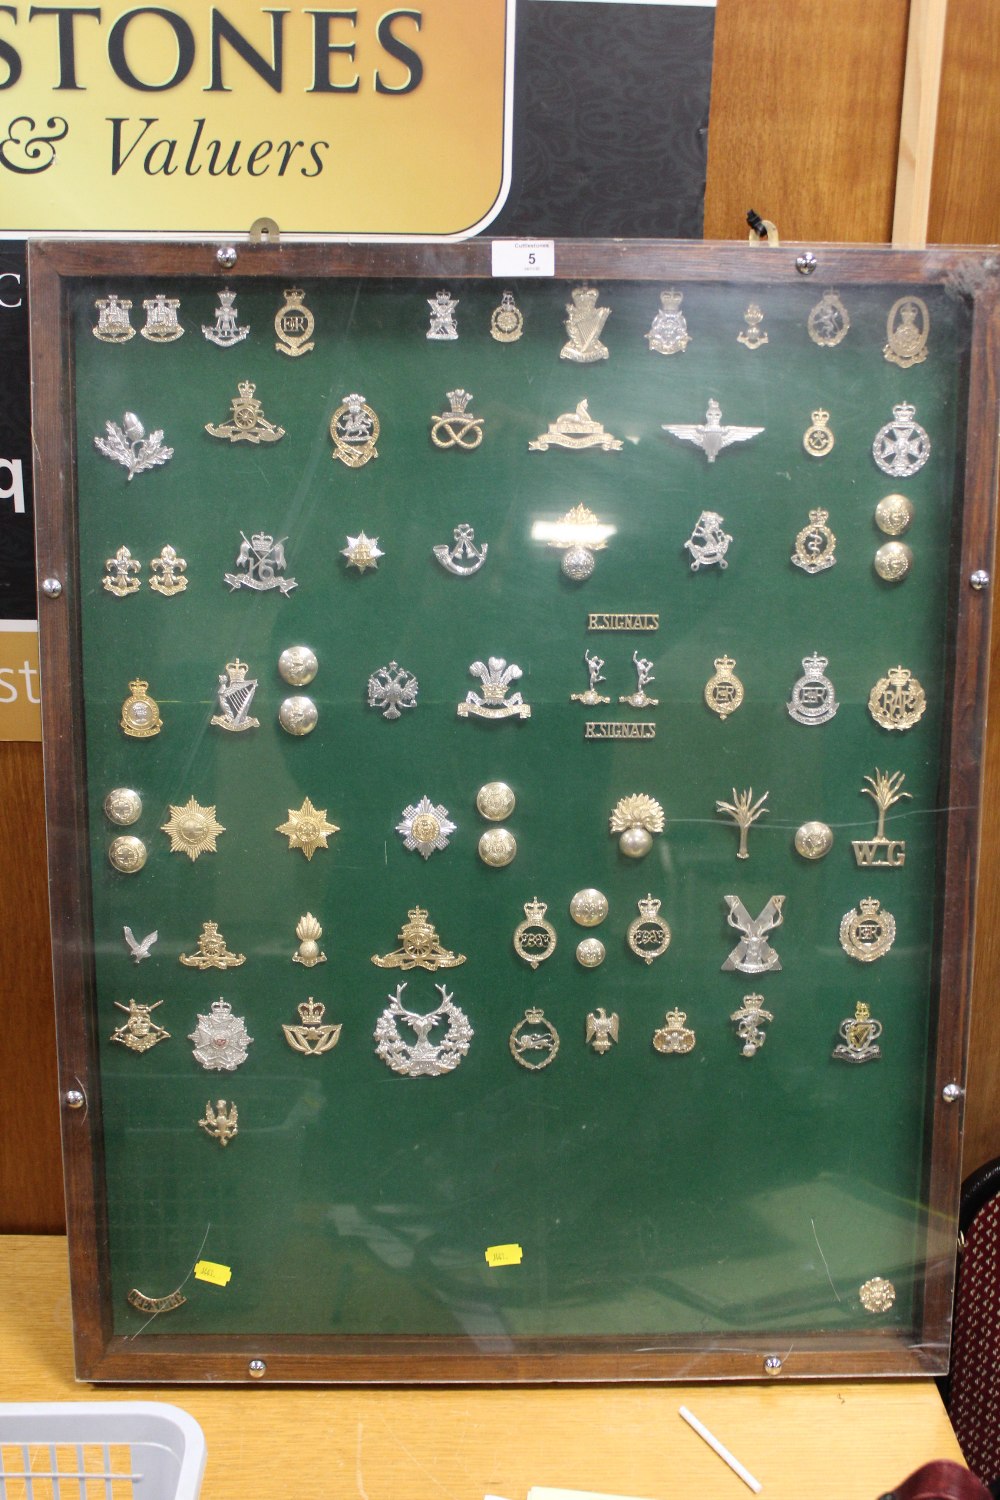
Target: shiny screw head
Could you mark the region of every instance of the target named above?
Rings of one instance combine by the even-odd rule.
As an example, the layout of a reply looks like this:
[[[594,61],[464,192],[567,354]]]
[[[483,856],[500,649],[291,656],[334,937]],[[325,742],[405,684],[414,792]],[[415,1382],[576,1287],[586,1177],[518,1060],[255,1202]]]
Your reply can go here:
[[[946,1103],[952,1104],[956,1102],[964,1096],[966,1090],[957,1084],[952,1082],[945,1085],[942,1090],[942,1097]]]
[[[969,582],[971,587],[977,591],[981,591],[987,588],[990,583],[990,575],[986,570],[980,569],[976,569],[970,576]]]
[[[778,1355],[772,1355],[765,1358],[763,1362],[763,1368],[765,1373],[771,1375],[775,1375],[780,1373],[783,1367],[783,1361]]]
[[[237,258],[237,252],[234,246],[222,246],[217,251],[216,258],[219,265],[224,269],[230,269],[236,264]]]
[[[73,1110],[77,1110],[83,1107],[85,1103],[85,1097],[82,1091],[75,1089],[67,1091],[64,1096],[64,1100],[67,1106]]]
[[[804,252],[796,257],[795,263],[797,271],[804,276],[812,275],[816,270],[818,263],[816,256],[811,252]]]
[[[41,586],[43,594],[49,598],[56,598],[60,596],[62,591],[62,582],[58,579],[53,577],[49,577],[44,579]]]
[[[248,1367],[249,1376],[253,1379],[258,1380],[262,1378],[266,1372],[266,1363],[258,1357],[250,1361]]]

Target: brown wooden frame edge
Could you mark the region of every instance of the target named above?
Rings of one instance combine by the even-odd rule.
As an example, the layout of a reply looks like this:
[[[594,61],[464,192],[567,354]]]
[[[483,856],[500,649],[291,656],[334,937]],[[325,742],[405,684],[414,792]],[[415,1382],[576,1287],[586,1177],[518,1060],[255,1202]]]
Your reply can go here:
[[[939,282],[972,299],[974,308],[960,556],[944,793],[949,816],[944,862],[939,1007],[927,1198],[927,1252],[919,1336],[911,1341],[887,1333],[726,1335],[726,1349],[652,1336],[649,1347],[622,1349],[622,1339],[513,1340],[500,1346],[432,1337],[260,1339],[156,1336],[143,1344],[114,1335],[103,1289],[108,1285],[103,1166],[99,1129],[100,1099],[90,971],[80,939],[88,931],[89,877],[79,660],[72,430],[64,442],[65,413],[73,409],[73,366],[67,314],[67,283],[101,275],[260,277],[361,276],[492,278],[490,241],[441,245],[236,245],[236,264],[222,268],[216,257],[221,243],[54,241],[33,242],[29,250],[38,578],[55,577],[64,585],[59,598],[39,597],[43,721],[60,1093],[82,1089],[86,1109],[63,1109],[63,1138],[77,1371],[81,1378],[98,1381],[247,1381],[250,1358],[265,1360],[267,1381],[346,1383],[744,1379],[765,1375],[763,1359],[777,1353],[787,1374],[800,1378],[936,1374],[946,1370],[960,1171],[962,1105],[944,1102],[945,1083],[965,1084],[991,592],[974,593],[967,583],[972,570],[992,568],[1000,332],[1000,258],[978,250],[942,247],[926,252],[814,244],[815,284]],[[796,266],[802,247],[653,241],[559,241],[556,246],[557,279],[730,281],[788,285],[806,281]]]

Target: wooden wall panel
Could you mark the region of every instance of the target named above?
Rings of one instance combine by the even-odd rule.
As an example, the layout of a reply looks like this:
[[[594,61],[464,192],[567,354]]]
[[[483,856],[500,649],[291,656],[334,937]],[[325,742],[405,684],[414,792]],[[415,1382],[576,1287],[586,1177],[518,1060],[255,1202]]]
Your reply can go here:
[[[718,0],[705,222],[706,238],[743,239],[748,207],[775,221],[785,240],[886,241],[891,230],[909,0],[839,0],[833,10],[826,0]],[[7,993],[0,1011],[0,1232],[59,1230],[63,1221],[49,957],[41,762],[37,745],[0,745],[0,803],[4,810],[5,877],[0,885],[0,968]],[[995,0],[950,0],[929,228],[931,241],[985,243],[1000,241],[1000,7]],[[984,824],[965,1170],[1000,1153],[1000,820],[987,815]],[[987,810],[1000,805],[1000,620],[994,630],[991,718],[985,765]]]
[[[706,238],[745,238],[745,213],[751,207],[777,225],[782,240],[888,241],[891,229],[909,0],[837,0],[835,7],[823,0],[718,0],[704,231]]]

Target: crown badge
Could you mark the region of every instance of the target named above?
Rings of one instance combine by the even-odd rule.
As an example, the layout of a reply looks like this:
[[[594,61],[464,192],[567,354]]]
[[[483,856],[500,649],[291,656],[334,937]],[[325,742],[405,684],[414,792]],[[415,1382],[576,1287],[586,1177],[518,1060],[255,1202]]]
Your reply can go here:
[[[889,951],[895,939],[896,925],[892,914],[882,909],[879,900],[869,897],[860,899],[859,909],[852,909],[842,918],[839,934],[841,945],[846,953],[862,962],[872,962]]]
[[[553,927],[545,919],[548,904],[533,898],[523,906],[525,918],[515,929],[512,940],[515,951],[534,970],[556,950],[557,936]]]
[[[325,1006],[310,996],[306,1001],[299,1004],[297,1008],[300,1019],[300,1024],[282,1024],[282,1031],[290,1047],[304,1055],[319,1056],[333,1049],[339,1040],[343,1024],[323,1024]]]
[[[687,1014],[676,1007],[666,1013],[664,1026],[655,1030],[652,1039],[654,1048],[661,1053],[666,1054],[682,1055],[692,1051],[696,1043],[696,1033],[686,1026]]]
[[[836,537],[827,524],[828,513],[825,509],[820,508],[809,511],[809,524],[797,533],[791,562],[805,572],[811,575],[827,570],[835,565]]]
[[[649,331],[645,336],[651,351],[667,355],[683,352],[691,341],[684,315],[680,311],[683,294],[670,287],[660,293],[660,310],[656,313]]]
[[[824,674],[829,660],[815,652],[802,660],[804,675],[797,680],[793,687],[790,700],[786,706],[790,716],[798,722],[807,726],[827,723],[840,708],[833,685]]]
[[[130,694],[122,704],[120,727],[127,736],[140,739],[149,738],[159,733],[162,727],[162,721],[157,703],[148,694],[148,682],[137,678],[129,683]]]
[[[659,915],[662,902],[648,893],[647,897],[638,899],[639,916],[633,920],[628,929],[626,939],[629,948],[648,965],[664,953],[670,945],[671,929]]]
[[[735,660],[725,655],[714,660],[715,672],[706,684],[704,691],[704,698],[707,705],[723,721],[738,709],[744,700],[745,692],[742,682],[735,674]]]
[[[916,408],[910,403],[905,401],[893,406],[893,420],[880,428],[873,441],[872,450],[874,461],[881,471],[893,477],[910,477],[919,471],[930,458],[931,443],[927,432],[915,422]]]
[[[272,423],[265,418],[262,404],[255,396],[256,385],[249,381],[241,381],[238,386],[238,394],[230,400],[231,420],[219,424],[205,423],[205,430],[213,437],[235,443],[244,441],[256,445],[275,442],[285,435],[285,429]]]
[[[835,443],[834,436],[829,426],[830,413],[822,408],[812,412],[812,424],[806,431],[803,437],[803,447],[808,455],[817,458],[825,457],[832,449]]]
[[[515,1061],[529,1070],[536,1071],[548,1066],[555,1058],[559,1050],[560,1038],[554,1026],[545,1017],[541,1007],[530,1007],[525,1011],[523,1019],[514,1026],[509,1036],[509,1048]],[[541,1028],[534,1031],[528,1028]]]
[[[903,731],[913,727],[923,715],[927,706],[926,695],[921,685],[909,669],[898,664],[877,681],[869,694],[868,705],[869,711],[874,720],[885,729]]]
[[[203,336],[220,347],[228,348],[245,339],[249,333],[249,325],[240,326],[235,306],[236,292],[229,289],[223,289],[218,292],[219,306],[215,313],[215,321],[213,325],[202,325]]]

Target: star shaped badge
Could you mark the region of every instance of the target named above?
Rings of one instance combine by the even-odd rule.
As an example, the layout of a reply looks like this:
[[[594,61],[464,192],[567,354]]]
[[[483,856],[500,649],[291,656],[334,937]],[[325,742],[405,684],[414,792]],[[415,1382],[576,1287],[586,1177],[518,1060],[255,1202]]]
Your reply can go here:
[[[307,796],[298,810],[289,809],[288,820],[275,830],[289,838],[289,849],[301,849],[307,860],[311,860],[316,848],[328,848],[327,836],[339,832],[339,827],[326,821],[326,809],[317,810]]]
[[[192,796],[183,807],[170,804],[170,819],[160,828],[169,835],[171,852],[185,853],[193,862],[204,852],[216,852],[216,836],[227,830],[216,820],[216,805],[202,807]]]
[[[443,806],[432,804],[429,798],[425,796],[416,804],[404,808],[402,821],[395,828],[403,837],[405,847],[409,850],[416,849],[426,861],[434,850],[447,848],[450,835],[456,831],[456,826],[449,818],[447,809]]]
[[[357,568],[361,574],[369,568],[377,569],[378,559],[384,556],[384,552],[378,546],[378,538],[369,539],[362,530],[356,537],[347,536],[347,546],[341,550],[341,555],[347,559],[348,566]]]

